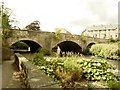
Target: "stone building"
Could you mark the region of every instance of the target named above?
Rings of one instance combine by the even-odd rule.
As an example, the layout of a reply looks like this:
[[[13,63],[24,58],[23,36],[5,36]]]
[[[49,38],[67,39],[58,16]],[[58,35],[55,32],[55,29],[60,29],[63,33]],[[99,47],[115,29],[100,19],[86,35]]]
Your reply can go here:
[[[82,32],[83,35],[97,38],[102,38],[107,39],[112,38],[116,39],[114,38],[118,38],[119,35],[120,37],[120,29],[118,29],[118,25],[113,25],[109,24],[111,25],[95,25],[97,26],[94,25],[86,28],[85,31]]]
[[[67,34],[72,34],[69,32],[64,28],[55,28],[55,32],[57,32]]]

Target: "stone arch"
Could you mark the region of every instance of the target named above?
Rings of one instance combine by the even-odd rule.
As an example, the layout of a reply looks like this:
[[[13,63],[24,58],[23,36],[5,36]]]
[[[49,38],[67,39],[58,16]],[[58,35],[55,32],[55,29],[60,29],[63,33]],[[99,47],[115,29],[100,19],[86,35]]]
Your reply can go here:
[[[11,46],[20,41],[26,43],[30,48],[30,52],[34,52],[38,51],[39,48],[42,48],[42,46],[37,42],[33,40],[29,40],[25,39],[27,40],[17,40],[13,42],[12,42],[10,46]]]
[[[84,55],[88,55],[91,54],[90,51],[91,46],[94,44],[97,44],[94,42],[88,42],[90,43],[86,43],[86,45],[84,49],[83,48],[83,53]]]
[[[82,45],[81,42],[73,40],[60,40],[60,41],[53,43],[52,42],[52,46],[51,49],[58,45],[59,44],[63,42],[70,41],[68,42],[73,42],[80,46],[82,49]]]
[[[89,42],[91,43],[87,44],[87,48],[91,48],[92,45],[97,44],[94,42]]]
[[[73,41],[62,41],[58,43],[51,49],[54,51],[56,51],[58,45],[60,47],[61,51],[68,52],[66,51],[73,52],[80,52],[81,54],[82,50],[82,47],[77,43]]]

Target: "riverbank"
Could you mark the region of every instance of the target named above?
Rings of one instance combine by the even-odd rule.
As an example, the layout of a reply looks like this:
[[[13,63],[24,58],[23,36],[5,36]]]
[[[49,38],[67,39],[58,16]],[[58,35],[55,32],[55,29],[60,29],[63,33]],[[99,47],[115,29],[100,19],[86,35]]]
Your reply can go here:
[[[100,81],[93,81],[91,82],[90,80],[89,82],[86,82],[86,80],[80,81],[80,82],[75,82],[75,84],[74,85],[72,83],[73,87],[81,87],[81,86],[79,86],[80,84],[86,84],[87,86],[86,87],[88,87],[88,86],[90,87],[93,88],[93,87],[96,87],[96,88],[107,88],[107,85],[104,85],[105,82],[104,83],[102,83]],[[96,60],[101,60],[101,58],[100,57],[95,57],[95,56],[81,56],[81,57],[77,57],[78,59],[84,58],[84,59],[91,59],[91,60],[95,60],[96,61]],[[54,60],[56,57],[52,57],[52,56],[46,56],[44,57],[46,61],[54,61]],[[24,54],[24,55],[26,58],[29,58],[31,61],[34,55],[32,56],[32,54],[29,53],[29,54]],[[115,61],[115,60],[112,60],[109,62],[109,60],[106,60],[108,63],[111,63],[111,65],[115,65],[118,66],[117,62],[119,61],[116,62],[113,64],[113,61]],[[116,67],[114,67],[115,69],[114,71],[116,70],[116,73],[118,70],[116,70]],[[64,59],[65,57],[63,57]],[[119,75],[119,73],[117,73]],[[71,57],[68,57],[71,58]],[[74,58],[74,57],[73,58]],[[62,59],[62,58],[61,59]],[[102,58],[103,59],[103,58]],[[41,62],[41,61],[40,61]],[[117,65],[116,64],[117,64]],[[45,65],[46,66],[46,65]],[[39,66],[38,66],[39,67]],[[47,68],[46,68],[47,69]],[[76,86],[77,85],[77,86]]]
[[[105,59],[100,57],[89,55],[83,55],[79,57],[82,58],[95,60],[98,60],[103,59],[107,61],[109,62],[107,63],[109,63],[116,69],[120,70],[120,61],[116,60],[109,59]],[[28,60],[32,60],[33,59],[33,55],[35,54],[31,53],[21,53],[21,55],[22,55],[28,59]],[[46,56],[44,57],[50,60],[52,60],[52,58],[56,58],[52,56]]]

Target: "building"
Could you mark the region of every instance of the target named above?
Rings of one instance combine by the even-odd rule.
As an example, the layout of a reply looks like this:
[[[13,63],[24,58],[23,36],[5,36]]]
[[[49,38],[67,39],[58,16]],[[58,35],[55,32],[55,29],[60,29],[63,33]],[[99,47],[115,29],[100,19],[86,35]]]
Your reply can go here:
[[[64,28],[55,28],[55,32],[57,32],[67,34],[72,34],[69,32]]]
[[[120,30],[119,32],[120,29],[118,29],[118,25],[113,25],[109,24],[111,25],[95,25],[97,26],[94,25],[86,28],[85,31],[82,32],[83,35],[97,38],[103,38],[105,39],[114,38],[114,39],[119,37],[117,36],[120,36]]]

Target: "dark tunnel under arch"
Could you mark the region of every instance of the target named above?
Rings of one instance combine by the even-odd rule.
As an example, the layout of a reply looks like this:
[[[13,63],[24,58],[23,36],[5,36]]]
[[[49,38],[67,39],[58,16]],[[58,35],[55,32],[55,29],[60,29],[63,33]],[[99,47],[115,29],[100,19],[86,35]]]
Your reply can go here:
[[[90,47],[96,43],[92,42],[88,44],[87,47],[88,48],[92,48]]]
[[[93,45],[96,43],[92,42],[90,43],[89,43],[83,51],[83,54],[86,55],[91,55],[90,49],[92,46]]]
[[[31,40],[20,40],[16,42],[11,45],[11,46],[15,46],[17,42],[23,42],[29,46],[30,48],[30,52],[32,52],[33,53],[39,51],[37,50],[43,47],[36,42]]]
[[[67,51],[77,53],[79,52],[80,54],[82,51],[81,45],[80,47],[77,43],[76,43],[72,41],[64,41],[58,44],[54,47],[53,46],[52,51],[56,52],[57,50],[57,46],[59,46],[62,52],[69,52]]]

